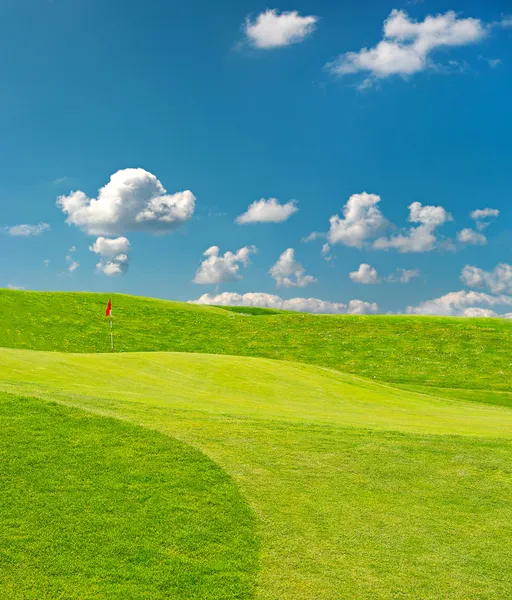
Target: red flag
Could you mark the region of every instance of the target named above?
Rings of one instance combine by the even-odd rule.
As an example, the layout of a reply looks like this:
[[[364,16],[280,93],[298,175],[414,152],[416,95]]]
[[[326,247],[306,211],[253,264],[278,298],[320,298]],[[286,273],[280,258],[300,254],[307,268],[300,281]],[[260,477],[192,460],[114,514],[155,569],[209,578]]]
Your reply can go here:
[[[109,299],[108,302],[106,309],[106,315],[107,317],[111,316],[112,310],[112,306],[111,299]]]

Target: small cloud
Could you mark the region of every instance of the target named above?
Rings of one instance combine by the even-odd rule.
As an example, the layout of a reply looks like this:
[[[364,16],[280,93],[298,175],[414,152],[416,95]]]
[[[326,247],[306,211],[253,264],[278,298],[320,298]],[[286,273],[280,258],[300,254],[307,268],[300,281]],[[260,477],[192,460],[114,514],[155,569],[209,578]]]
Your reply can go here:
[[[13,284],[8,284],[7,287],[7,289],[12,290],[23,290],[26,289],[22,286],[17,285]]]
[[[50,230],[50,225],[47,223],[40,223],[36,225],[22,224],[3,228],[4,232],[12,236],[20,236],[24,237],[33,236],[39,235],[45,231]]]
[[[467,265],[462,270],[460,279],[469,287],[481,287],[488,288],[493,294],[500,294],[504,293],[512,295],[512,265],[505,263],[500,263],[491,271],[486,271],[478,267]]]
[[[51,259],[44,259],[43,261],[43,265],[46,267],[48,267],[51,261],[49,260]]]
[[[343,208],[343,217],[335,215],[330,218],[330,227],[327,237],[330,244],[342,244],[351,247],[362,248],[368,239],[376,236],[383,228],[387,227],[388,223],[381,212],[377,205],[381,200],[380,196],[364,192],[359,194],[355,194],[351,196]]]
[[[306,275],[304,267],[295,260],[295,252],[293,248],[289,248],[283,252],[276,263],[272,267],[269,272],[276,282],[278,287],[294,287],[303,288],[317,281],[313,276]]]
[[[263,199],[253,202],[245,213],[237,217],[235,221],[238,224],[261,223],[278,223],[286,221],[292,215],[298,211],[295,200],[292,200],[285,204],[280,204],[276,198]]]
[[[488,59],[487,61],[489,66],[491,69],[495,69],[497,66],[501,65],[503,61],[500,59]]]
[[[404,283],[409,283],[412,279],[416,278],[420,275],[420,271],[416,269],[409,269],[397,268],[397,274],[389,277],[388,280],[392,282]]]
[[[471,212],[470,215],[471,219],[476,222],[476,228],[480,231],[482,231],[490,225],[492,221],[498,217],[500,213],[499,209],[486,208],[484,209],[478,209]]]
[[[380,282],[376,269],[368,264],[364,263],[359,266],[358,270],[350,273],[349,276],[351,280],[357,283],[368,285],[369,284],[376,284]]]
[[[64,177],[60,177],[53,180],[52,183],[54,185],[60,185],[67,182],[69,178],[66,176],[62,176]]]
[[[331,253],[331,248],[329,244],[325,242],[322,246],[321,250],[321,254],[325,261],[328,262],[332,261],[333,257]]]
[[[326,234],[321,232],[312,232],[307,236],[304,237],[300,240],[304,243],[308,243],[317,239],[322,239],[326,237]]]
[[[101,257],[96,266],[97,270],[105,275],[110,276],[125,274],[128,269],[129,263],[129,258],[128,254],[131,248],[129,240],[125,237],[120,237],[113,239],[99,236],[92,246],[88,249]]]
[[[242,279],[240,272],[240,265],[247,267],[250,262],[250,255],[257,252],[256,246],[248,246],[241,248],[234,253],[228,251],[223,255],[220,254],[220,248],[217,246],[212,246],[206,250],[203,255],[207,258],[201,264],[193,280],[194,283],[204,285],[211,284],[218,285],[230,281]]]
[[[433,251],[437,244],[437,239],[434,231],[448,221],[453,220],[451,215],[441,206],[433,206],[423,205],[419,202],[414,202],[409,207],[410,213],[408,222],[420,224],[416,227],[412,227],[404,234],[395,235],[389,238],[380,238],[375,241],[373,245],[374,249],[395,249],[402,253],[420,253]]]
[[[281,47],[302,42],[315,30],[318,21],[318,17],[312,16],[302,16],[296,11],[282,12],[281,14],[276,10],[269,9],[264,12],[259,14],[254,21],[247,17],[245,24],[245,32],[248,43],[252,46],[259,49],[269,49]]]
[[[465,228],[457,233],[457,240],[462,243],[466,244],[475,245],[487,245],[487,240],[486,236],[473,230],[469,228]]]

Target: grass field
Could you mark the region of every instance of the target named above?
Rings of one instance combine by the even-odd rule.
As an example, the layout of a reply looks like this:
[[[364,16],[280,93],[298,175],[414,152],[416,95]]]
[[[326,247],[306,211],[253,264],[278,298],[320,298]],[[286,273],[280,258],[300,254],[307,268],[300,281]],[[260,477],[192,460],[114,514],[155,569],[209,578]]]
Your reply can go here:
[[[252,314],[121,296],[113,298],[119,354],[95,354],[108,349],[103,296],[0,292],[0,315],[5,325],[0,334],[0,383],[3,429],[13,434],[1,438],[0,451],[11,459],[2,480],[0,548],[14,548],[6,554],[0,550],[0,577],[58,589],[51,598],[205,597],[204,574],[212,574],[211,598],[308,599],[500,599],[512,596],[512,401],[512,323],[497,320],[400,317],[332,317],[258,311]],[[54,544],[42,545],[34,560],[25,539],[4,525],[12,487],[18,500],[12,519],[19,531],[42,527],[41,517],[56,493],[43,482],[59,481],[59,506],[80,507],[85,498],[78,483],[87,480],[94,512],[112,534],[104,552],[120,558],[90,589],[92,596],[69,595],[67,586],[76,574],[95,574],[95,553],[85,554],[80,565]],[[129,488],[132,472],[141,474],[155,513],[144,513],[147,526],[128,518],[134,499]],[[160,557],[146,529],[155,534],[179,530],[166,538],[169,544],[183,544],[184,562],[168,567],[173,557]],[[177,492],[182,489],[197,502],[195,513],[204,549],[176,509]],[[172,586],[189,572],[186,551],[203,550],[192,585],[173,595]],[[119,494],[107,499],[125,510],[113,527],[100,507],[110,480]],[[44,535],[67,539],[70,522],[48,519]],[[0,598],[40,598],[30,592],[0,585]],[[75,544],[92,534],[86,519],[76,529]],[[55,563],[71,577],[56,577],[39,565]],[[115,546],[126,529],[136,542]],[[138,544],[147,544],[151,561],[138,555]],[[37,490],[37,503],[21,493],[28,488]],[[127,584],[126,593],[112,586],[112,580]],[[97,477],[94,467],[106,460]]]

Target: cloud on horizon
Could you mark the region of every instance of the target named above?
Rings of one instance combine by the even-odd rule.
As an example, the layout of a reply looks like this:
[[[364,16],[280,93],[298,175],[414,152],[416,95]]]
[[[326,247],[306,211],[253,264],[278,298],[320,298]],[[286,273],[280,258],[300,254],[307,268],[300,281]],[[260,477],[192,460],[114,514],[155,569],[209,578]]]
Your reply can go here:
[[[259,307],[323,314],[369,314],[378,312],[378,305],[375,303],[370,303],[359,300],[352,300],[347,304],[330,302],[312,298],[293,298],[289,300],[285,300],[278,296],[264,293],[247,293],[242,295],[235,293],[225,292],[218,295],[205,294],[195,301],[188,301],[191,303],[207,305]]]

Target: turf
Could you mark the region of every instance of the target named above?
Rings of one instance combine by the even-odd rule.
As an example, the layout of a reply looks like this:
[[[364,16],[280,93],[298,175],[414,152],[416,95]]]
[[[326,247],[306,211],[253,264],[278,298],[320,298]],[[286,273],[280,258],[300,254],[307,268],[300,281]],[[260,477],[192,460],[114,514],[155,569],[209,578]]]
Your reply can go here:
[[[512,569],[512,553],[507,542],[512,534],[512,411],[508,408],[445,400],[396,389],[317,367],[251,358],[177,354],[70,355],[6,349],[0,352],[2,368],[0,388],[52,399],[104,415],[114,416],[167,433],[201,449],[231,476],[257,516],[261,540],[260,569],[255,596],[262,599],[443,598],[500,599],[512,594],[509,573]]]
[[[131,424],[42,401],[0,394],[0,463],[0,599],[132,599],[253,598],[258,548],[253,514],[230,479],[207,457],[172,438]]]
[[[467,319],[403,316],[338,316],[283,312],[276,314],[248,316],[220,308],[117,295],[113,299],[117,352],[168,351],[254,356],[314,364],[395,384],[420,385],[490,391],[492,404],[500,400],[492,391],[512,391],[512,321],[496,319]],[[108,296],[100,294],[27,292],[0,290],[0,318],[4,324],[0,336],[0,346],[27,349],[72,352],[108,352],[110,348],[108,324],[103,314]]]
[[[511,323],[493,319],[448,319],[409,317],[345,317],[303,315],[277,311],[236,311],[123,296],[113,296],[118,353],[108,355],[108,329],[103,314],[107,296],[88,294],[53,294],[0,291],[0,311],[4,324],[0,337],[0,391],[52,401],[101,416],[125,420],[125,426],[142,426],[198,449],[226,473],[256,516],[258,541],[249,523],[243,538],[252,553],[259,542],[258,572],[252,589],[254,560],[238,572],[246,592],[262,600],[434,599],[495,600],[512,597],[512,553],[509,542],[512,535],[512,420]],[[233,565],[219,560],[217,573],[230,577]],[[216,592],[212,597],[230,597]]]

